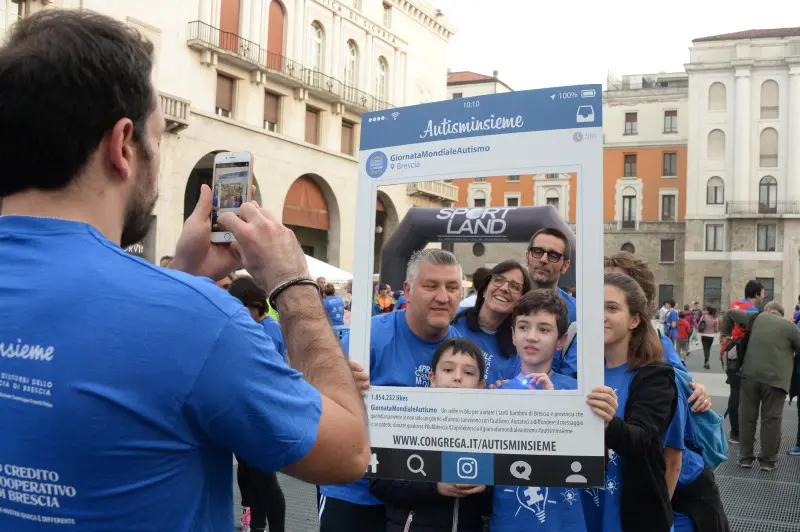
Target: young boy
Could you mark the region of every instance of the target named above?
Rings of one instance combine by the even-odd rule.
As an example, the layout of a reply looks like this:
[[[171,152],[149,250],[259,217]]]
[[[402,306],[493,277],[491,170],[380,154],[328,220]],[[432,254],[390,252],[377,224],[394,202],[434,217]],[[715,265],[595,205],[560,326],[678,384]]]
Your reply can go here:
[[[535,289],[521,297],[515,306],[512,315],[512,339],[520,360],[521,371],[518,376],[502,385],[500,389],[567,390],[577,388],[577,381],[573,378],[553,372],[551,368],[554,353],[562,348],[567,336],[569,317],[566,302],[552,289]],[[586,528],[581,500],[580,489],[537,487],[529,486],[495,486],[491,524],[491,532],[556,531],[585,532]],[[541,501],[544,495],[549,502],[536,509],[535,504]]]
[[[483,517],[491,515],[491,491],[484,486],[461,484],[416,482],[399,480],[377,479],[370,481],[370,492],[386,504],[386,532],[410,530],[476,532],[483,531]],[[473,342],[464,338],[452,338],[441,343],[435,352],[429,375],[431,388],[485,388],[484,374],[485,364],[482,350]]]
[[[691,331],[691,326],[689,322],[686,318],[686,312],[683,311],[678,313],[678,339],[677,346],[679,355],[684,364],[689,353],[689,339]]]

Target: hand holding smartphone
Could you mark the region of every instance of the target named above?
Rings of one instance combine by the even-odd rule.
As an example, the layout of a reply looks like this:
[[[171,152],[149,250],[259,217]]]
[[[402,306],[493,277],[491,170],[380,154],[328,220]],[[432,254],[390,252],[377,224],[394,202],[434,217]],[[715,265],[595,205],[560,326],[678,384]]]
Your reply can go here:
[[[239,210],[243,204],[250,201],[250,195],[253,172],[253,160],[251,152],[220,152],[214,158],[212,187],[213,205],[211,216],[211,242],[220,244],[231,243],[235,241],[233,233],[225,230],[217,221],[219,215],[229,212],[239,215]]]

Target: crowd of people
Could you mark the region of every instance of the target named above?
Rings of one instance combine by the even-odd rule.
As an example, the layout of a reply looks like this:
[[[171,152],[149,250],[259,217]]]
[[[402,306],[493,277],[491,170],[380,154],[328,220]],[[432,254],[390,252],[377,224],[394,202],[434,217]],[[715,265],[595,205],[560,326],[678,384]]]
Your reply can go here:
[[[232,245],[211,244],[212,193],[205,185],[171,256],[155,266],[122,251],[147,235],[156,199],[164,118],[152,80],[153,46],[127,25],[89,11],[42,11],[17,22],[0,54],[0,157],[10,178],[0,178],[0,294],[0,351],[4,381],[14,383],[0,394],[0,426],[13,428],[0,441],[0,474],[7,489],[0,500],[0,530],[38,531],[42,522],[73,524],[81,530],[229,530],[233,522],[232,461],[236,457],[246,528],[282,531],[286,505],[275,475],[277,470],[317,486],[320,532],[365,532],[411,530],[517,530],[624,531],[725,531],[729,529],[703,440],[696,435],[698,416],[714,414],[704,386],[693,381],[677,353],[674,333],[681,319],[665,316],[665,335],[653,328],[655,284],[652,272],[643,260],[624,251],[605,259],[604,286],[604,384],[586,393],[587,405],[603,420],[606,452],[605,490],[553,489],[546,520],[526,510],[515,489],[447,483],[416,483],[364,478],[371,454],[362,393],[372,385],[557,390],[578,388],[578,341],[575,331],[576,299],[558,285],[572,263],[568,236],[546,227],[532,235],[522,262],[511,259],[476,274],[474,299],[462,301],[462,269],[452,252],[422,249],[409,260],[401,295],[380,284],[373,299],[368,372],[347,358],[350,337],[333,333],[345,323],[346,304],[324,279],[312,279],[294,233],[253,202],[242,204],[239,216],[226,212],[217,220],[237,238]],[[787,330],[775,304],[755,319],[729,310],[721,332],[726,339],[752,341],[751,353],[740,371],[743,454],[761,404],[762,425],[774,426],[773,412],[788,387],[785,356],[754,364],[756,344],[797,350],[800,332]],[[774,465],[776,447],[768,440],[758,460]],[[42,130],[62,139],[43,148]],[[753,335],[727,330],[729,320]],[[742,467],[756,459],[743,455]],[[249,275],[231,276],[240,267]]]

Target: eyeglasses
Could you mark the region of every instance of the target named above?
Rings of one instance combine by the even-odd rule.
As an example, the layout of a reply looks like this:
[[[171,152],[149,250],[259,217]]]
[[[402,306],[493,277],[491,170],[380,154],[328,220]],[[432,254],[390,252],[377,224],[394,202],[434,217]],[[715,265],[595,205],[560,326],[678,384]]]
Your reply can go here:
[[[551,250],[545,250],[544,248],[532,246],[528,248],[528,252],[535,258],[540,259],[546,252],[549,262],[556,263],[563,259],[564,255],[561,253]]]
[[[521,292],[523,288],[523,285],[517,281],[508,279],[502,275],[499,274],[492,276],[491,281],[492,284],[498,287],[500,287],[507,283],[510,290],[517,293]]]

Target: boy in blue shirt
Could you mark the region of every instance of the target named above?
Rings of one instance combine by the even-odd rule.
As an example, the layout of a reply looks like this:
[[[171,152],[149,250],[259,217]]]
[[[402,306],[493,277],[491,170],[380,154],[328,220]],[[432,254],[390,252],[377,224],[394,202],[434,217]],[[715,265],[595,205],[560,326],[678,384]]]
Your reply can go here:
[[[577,381],[573,378],[554,372],[551,368],[555,352],[560,351],[567,337],[569,315],[566,302],[556,291],[549,289],[536,289],[521,297],[513,310],[513,339],[521,364],[521,371],[518,376],[502,385],[500,389],[562,390],[577,389]],[[495,532],[556,531],[585,532],[586,528],[579,490],[567,488],[553,488],[526,486],[495,486],[494,491],[491,530]],[[534,511],[533,505],[545,495],[549,503],[540,511]]]

